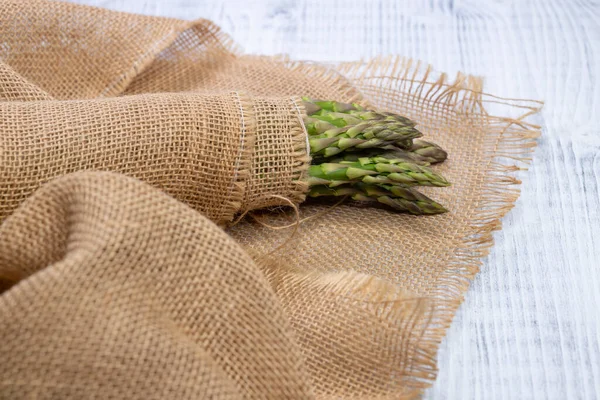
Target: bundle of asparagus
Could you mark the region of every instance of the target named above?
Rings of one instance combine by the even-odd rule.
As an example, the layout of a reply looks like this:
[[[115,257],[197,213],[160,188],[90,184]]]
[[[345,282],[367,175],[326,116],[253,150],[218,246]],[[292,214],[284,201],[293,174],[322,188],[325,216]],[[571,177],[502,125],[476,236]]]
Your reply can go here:
[[[445,178],[431,169],[428,165],[443,162],[447,157],[447,153],[436,144],[418,139],[422,134],[415,127],[415,123],[407,118],[393,113],[368,110],[356,104],[317,100],[306,97],[303,99],[307,114],[304,121],[309,137],[310,150],[313,160],[309,170],[309,197],[334,196],[349,196],[356,201],[383,205],[396,210],[418,215],[443,213],[447,211],[443,206],[414,189],[415,186],[429,186],[442,187],[451,185]]]

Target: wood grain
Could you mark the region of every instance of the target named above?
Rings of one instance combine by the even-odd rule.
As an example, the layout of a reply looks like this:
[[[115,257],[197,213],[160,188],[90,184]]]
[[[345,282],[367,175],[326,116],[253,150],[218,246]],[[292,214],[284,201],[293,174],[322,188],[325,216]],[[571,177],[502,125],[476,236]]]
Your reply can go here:
[[[486,91],[502,96],[542,99],[547,102],[539,121],[545,127],[530,172],[525,176],[522,197],[504,220],[504,229],[495,235],[496,243],[458,313],[439,354],[439,378],[424,397],[434,399],[592,399],[600,397],[600,87],[600,2],[585,0],[536,0],[532,1],[488,0],[371,1],[357,0],[238,0],[228,1],[186,0],[80,0],[76,2],[132,12],[190,19],[203,17],[214,20],[250,53],[274,54],[289,53],[293,58],[326,61],[352,60],[384,54],[399,54],[424,60],[451,74],[459,70],[486,77]]]

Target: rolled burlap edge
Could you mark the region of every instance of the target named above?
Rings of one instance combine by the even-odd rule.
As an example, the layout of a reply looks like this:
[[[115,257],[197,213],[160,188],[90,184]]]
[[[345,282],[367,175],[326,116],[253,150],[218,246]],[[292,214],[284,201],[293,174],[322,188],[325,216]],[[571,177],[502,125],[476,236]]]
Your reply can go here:
[[[303,122],[305,110],[300,97],[288,98],[257,98],[253,103],[253,111],[256,121],[256,132],[252,159],[247,176],[242,204],[239,210],[243,213],[249,211],[276,206],[296,206],[305,200],[308,191],[307,174],[311,158],[307,135]]]
[[[304,179],[310,161],[306,145],[306,135],[302,121],[303,108],[298,98],[282,97],[252,97],[240,92],[173,93],[127,96],[105,99],[65,101],[0,102],[0,188],[4,200],[0,204],[0,221],[4,219],[44,183],[71,173],[88,170],[117,172],[133,177],[159,188],[205,215],[215,223],[225,225],[246,211],[277,205],[297,205],[303,201],[308,187]]]

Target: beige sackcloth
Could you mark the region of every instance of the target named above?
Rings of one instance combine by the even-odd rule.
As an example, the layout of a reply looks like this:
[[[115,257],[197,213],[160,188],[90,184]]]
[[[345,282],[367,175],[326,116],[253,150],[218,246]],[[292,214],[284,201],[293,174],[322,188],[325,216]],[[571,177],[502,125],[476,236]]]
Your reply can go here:
[[[0,399],[230,399],[244,398],[393,399],[418,397],[436,378],[436,351],[467,288],[492,243],[492,232],[519,195],[516,174],[528,161],[540,128],[527,120],[541,107],[539,102],[502,99],[483,93],[480,79],[460,74],[453,81],[422,63],[398,57],[329,65],[244,55],[220,29],[207,20],[186,21],[121,13],[85,6],[42,0],[0,0]],[[446,215],[419,217],[351,204],[304,203],[308,158],[299,97],[303,96],[349,101],[399,113],[417,121],[419,130],[449,151],[449,160],[436,168],[454,184],[449,188],[423,190],[451,210]]]

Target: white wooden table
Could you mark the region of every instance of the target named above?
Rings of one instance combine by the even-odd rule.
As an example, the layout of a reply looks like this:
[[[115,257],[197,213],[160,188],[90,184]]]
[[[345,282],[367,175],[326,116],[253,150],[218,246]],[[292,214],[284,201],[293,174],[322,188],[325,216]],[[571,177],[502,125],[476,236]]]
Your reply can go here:
[[[600,397],[600,163],[600,2],[587,0],[420,0],[229,0],[71,0],[77,2],[125,11],[186,19],[209,18],[216,22],[250,53],[274,54],[289,53],[293,58],[326,61],[352,60],[384,54],[400,54],[426,61],[453,75],[457,70],[486,77],[485,91],[502,96],[546,100],[540,122],[545,127],[530,172],[525,176],[522,195],[516,206],[503,221],[505,229],[495,234],[496,243],[458,313],[439,354],[439,377],[425,397],[435,399],[592,399]]]

